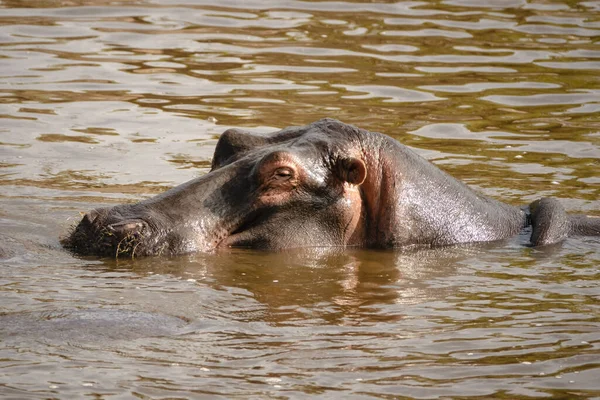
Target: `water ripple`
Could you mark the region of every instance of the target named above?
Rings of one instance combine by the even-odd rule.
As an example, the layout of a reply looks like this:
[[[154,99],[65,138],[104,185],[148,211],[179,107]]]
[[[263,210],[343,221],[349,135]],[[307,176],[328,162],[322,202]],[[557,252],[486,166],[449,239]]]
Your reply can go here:
[[[517,0],[465,0],[382,2],[232,0],[68,1],[3,1],[0,16],[0,225],[0,295],[2,299],[0,392],[14,398],[142,397],[147,398],[307,398],[397,398],[594,398],[599,392],[600,325],[597,288],[600,243],[597,238],[570,238],[558,247],[536,248],[525,247],[527,232],[503,243],[407,252],[324,249],[270,253],[243,250],[168,258],[125,260],[75,258],[60,247],[59,241],[84,210],[143,199],[208,171],[218,135],[233,125],[262,134],[291,125],[302,125],[327,116],[390,135],[483,193],[519,206],[544,196],[557,196],[569,211],[599,215],[600,98],[597,1],[582,2]]]

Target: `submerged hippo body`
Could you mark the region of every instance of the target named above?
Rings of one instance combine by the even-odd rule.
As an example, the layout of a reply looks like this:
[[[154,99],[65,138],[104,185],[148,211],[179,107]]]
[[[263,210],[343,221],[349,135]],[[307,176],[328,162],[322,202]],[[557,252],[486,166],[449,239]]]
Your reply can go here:
[[[117,256],[132,256],[186,253],[228,247],[244,247],[270,249],[322,246],[356,246],[374,248],[437,246],[471,242],[489,242],[516,235],[525,227],[532,225],[531,245],[544,245],[558,242],[570,235],[600,235],[600,219],[568,215],[556,200],[545,198],[523,208],[514,207],[476,193],[405,146],[387,136],[367,131],[330,119],[323,119],[307,126],[289,128],[267,135],[258,135],[235,129],[227,130],[217,143],[210,172],[152,198],[136,203],[94,210],[87,214],[64,242],[65,246],[80,254]]]

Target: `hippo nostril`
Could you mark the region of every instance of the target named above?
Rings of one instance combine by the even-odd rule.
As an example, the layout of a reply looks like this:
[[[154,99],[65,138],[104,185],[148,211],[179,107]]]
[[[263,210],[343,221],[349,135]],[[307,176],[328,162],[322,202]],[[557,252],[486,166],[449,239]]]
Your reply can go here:
[[[145,225],[143,221],[135,220],[126,220],[122,221],[108,225],[107,229],[112,233],[122,237],[135,235],[136,234],[141,233]]]

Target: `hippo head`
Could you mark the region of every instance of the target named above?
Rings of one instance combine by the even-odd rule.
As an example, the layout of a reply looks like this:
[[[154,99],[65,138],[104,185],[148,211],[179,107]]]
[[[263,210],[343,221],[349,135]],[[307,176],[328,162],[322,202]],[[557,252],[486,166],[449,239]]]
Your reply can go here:
[[[335,120],[325,119],[304,127],[289,128],[267,135],[258,135],[236,129],[226,130],[218,141],[209,173],[144,201],[90,211],[63,242],[66,247],[79,254],[113,256],[170,255],[232,247],[245,247],[275,250],[296,247],[327,246],[350,246],[360,244],[365,238],[365,213],[361,187],[367,176],[364,147],[367,132]]]

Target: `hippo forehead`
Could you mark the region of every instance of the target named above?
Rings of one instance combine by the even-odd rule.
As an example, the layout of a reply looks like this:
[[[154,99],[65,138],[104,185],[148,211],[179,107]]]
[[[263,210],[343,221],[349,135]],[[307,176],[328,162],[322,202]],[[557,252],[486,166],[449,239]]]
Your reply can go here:
[[[299,164],[303,165],[311,177],[318,181],[322,181],[324,176],[338,158],[353,153],[357,153],[360,141],[359,137],[363,132],[357,128],[332,119],[323,119],[309,125],[302,127],[287,128],[272,134],[268,144],[263,148],[267,153],[281,151],[291,154]]]
[[[362,130],[351,125],[348,125],[334,119],[326,118],[305,126],[286,128],[280,131],[272,133],[269,142],[274,143],[280,143],[289,142],[294,146],[304,143],[310,143],[314,146],[320,149],[325,150],[329,148],[344,147],[349,146],[356,142],[365,132]]]
[[[288,152],[295,155],[298,162],[306,166],[328,165],[338,157],[352,153],[357,153],[359,147],[361,131],[357,128],[332,119],[323,119],[307,126],[287,128],[270,134],[262,150],[268,153],[276,151]]]
[[[239,129],[230,129],[223,133],[217,144],[213,157],[212,170],[217,169],[241,159],[250,164],[257,162],[264,156],[274,152],[286,152],[292,154],[300,164],[310,168],[319,165],[325,166],[339,157],[347,155],[357,155],[362,147],[361,144],[369,132],[361,130],[355,127],[333,119],[324,119],[308,125],[299,127],[291,127],[267,134],[257,134]]]
[[[332,158],[332,144],[318,132],[314,131],[309,131],[295,137],[289,137],[274,142],[252,152],[245,157],[246,160],[257,167],[266,159],[271,159],[275,155],[292,162],[302,169],[305,182],[315,184],[319,186],[325,184]]]

